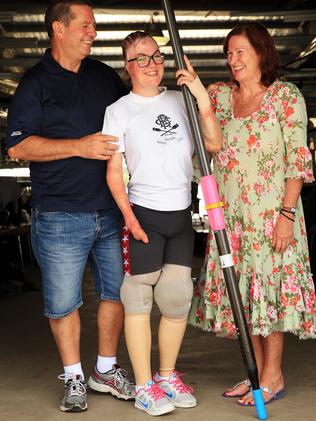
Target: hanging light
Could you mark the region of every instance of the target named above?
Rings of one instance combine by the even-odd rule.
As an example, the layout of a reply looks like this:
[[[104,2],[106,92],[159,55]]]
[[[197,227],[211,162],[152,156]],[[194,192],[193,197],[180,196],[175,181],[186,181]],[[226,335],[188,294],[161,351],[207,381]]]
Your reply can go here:
[[[169,42],[169,38],[165,36],[164,35],[162,31],[162,27],[160,22],[155,22],[154,17],[155,16],[159,15],[159,12],[155,12],[151,15],[150,22],[146,23],[144,29],[145,32],[153,37],[153,39],[157,42],[158,46],[162,46],[167,44]]]

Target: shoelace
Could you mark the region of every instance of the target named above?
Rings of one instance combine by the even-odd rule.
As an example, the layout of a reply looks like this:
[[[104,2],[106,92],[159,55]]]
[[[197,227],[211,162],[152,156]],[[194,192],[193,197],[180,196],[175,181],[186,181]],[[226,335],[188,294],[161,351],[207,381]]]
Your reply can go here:
[[[178,392],[183,393],[187,393],[185,392],[192,393],[193,393],[193,388],[189,387],[188,385],[184,384],[180,378],[181,377],[185,375],[183,373],[179,373],[175,371],[171,374],[176,377],[174,379],[170,381],[170,384],[172,384]]]
[[[156,383],[154,383],[149,387],[151,388],[145,389],[148,393],[154,400],[158,400],[165,397],[165,392],[161,389],[159,387]]]
[[[116,382],[120,387],[125,383],[129,385],[132,385],[132,383],[128,380],[127,375],[128,377],[128,372],[125,370],[119,367],[115,369],[115,380]]]
[[[66,374],[62,374],[57,377],[61,380],[66,380],[65,386],[66,385],[69,395],[76,396],[80,396],[85,394],[86,392],[86,388],[80,376]]]

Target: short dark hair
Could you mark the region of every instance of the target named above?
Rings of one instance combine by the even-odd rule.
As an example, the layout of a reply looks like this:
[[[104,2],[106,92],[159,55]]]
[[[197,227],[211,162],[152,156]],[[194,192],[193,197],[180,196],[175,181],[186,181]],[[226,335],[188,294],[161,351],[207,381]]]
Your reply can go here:
[[[259,63],[261,74],[261,82],[264,86],[268,87],[277,79],[279,71],[280,61],[279,55],[272,38],[267,29],[261,24],[254,22],[246,22],[239,24],[232,29],[226,37],[225,39],[223,48],[225,55],[227,55],[229,40],[236,35],[244,35],[248,40],[260,58]]]
[[[88,6],[92,8],[93,6],[91,1],[87,0],[53,0],[50,4],[46,11],[45,16],[45,23],[47,32],[50,39],[54,38],[53,37],[53,30],[52,25],[54,21],[61,21],[67,26],[74,17],[70,10],[71,6],[76,5],[83,5]]]

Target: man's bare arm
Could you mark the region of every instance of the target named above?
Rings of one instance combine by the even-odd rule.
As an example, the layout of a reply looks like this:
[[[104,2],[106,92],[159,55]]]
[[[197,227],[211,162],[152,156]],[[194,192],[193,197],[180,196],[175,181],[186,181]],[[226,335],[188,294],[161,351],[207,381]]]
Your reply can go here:
[[[116,137],[103,134],[99,132],[94,134],[88,135],[79,139],[50,139],[38,136],[30,136],[26,138],[18,144],[8,149],[9,158],[40,162],[44,162],[74,157],[80,157],[90,159],[107,160],[114,154],[118,147],[115,143],[117,139]]]

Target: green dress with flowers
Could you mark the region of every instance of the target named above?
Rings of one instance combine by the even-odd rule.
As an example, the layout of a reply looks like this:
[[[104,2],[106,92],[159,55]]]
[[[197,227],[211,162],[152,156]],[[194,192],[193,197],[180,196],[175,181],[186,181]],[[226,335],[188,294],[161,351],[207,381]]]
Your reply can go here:
[[[221,83],[210,93],[213,109],[222,128],[223,140],[223,149],[214,155],[214,174],[216,178],[221,199],[224,203],[225,221],[247,321],[251,334],[266,336],[275,331],[291,332],[302,338],[316,337],[316,302],[314,286],[310,269],[306,232],[301,199],[298,200],[294,228],[294,236],[288,249],[282,254],[275,252],[272,247],[273,229],[284,197],[286,180],[300,178],[307,182],[313,181],[311,156],[306,144],[306,129],[307,119],[304,99],[295,85],[286,82],[276,81],[266,91],[259,110],[244,118],[234,118],[231,102],[234,85]],[[200,278],[196,286],[189,319],[191,324],[221,336],[236,336],[236,331],[214,236],[211,231],[208,238],[205,262]]]

